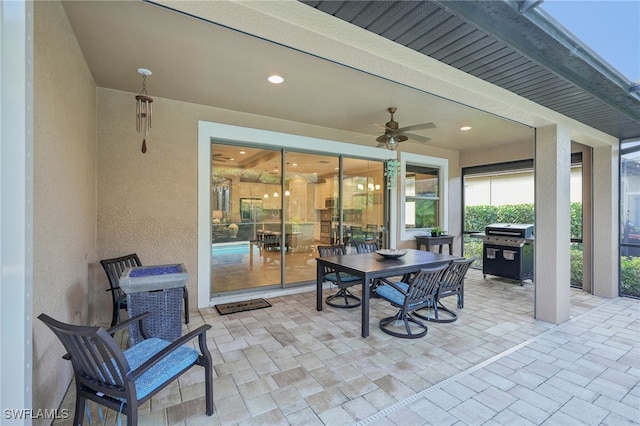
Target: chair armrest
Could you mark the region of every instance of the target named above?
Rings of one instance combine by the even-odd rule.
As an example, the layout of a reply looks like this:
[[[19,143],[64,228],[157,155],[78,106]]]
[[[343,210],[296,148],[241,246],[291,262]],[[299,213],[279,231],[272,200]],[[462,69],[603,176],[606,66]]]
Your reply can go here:
[[[106,331],[112,336],[119,330],[136,322],[139,322],[139,328],[142,335],[145,339],[149,337],[146,333],[146,328],[145,330],[144,324],[142,320],[152,314],[149,312],[145,312],[136,316],[135,316],[115,325],[115,326],[110,328]]]
[[[385,278],[379,278],[378,280],[383,283],[392,287],[398,291],[402,294],[406,296],[407,294],[407,292],[405,290],[398,286],[393,282]]]
[[[131,371],[127,374],[127,378],[134,380],[167,355],[194,338],[199,337],[199,344],[201,352],[207,351],[206,340],[206,331],[210,329],[212,325],[205,324],[169,344],[169,345],[154,355],[136,369]]]

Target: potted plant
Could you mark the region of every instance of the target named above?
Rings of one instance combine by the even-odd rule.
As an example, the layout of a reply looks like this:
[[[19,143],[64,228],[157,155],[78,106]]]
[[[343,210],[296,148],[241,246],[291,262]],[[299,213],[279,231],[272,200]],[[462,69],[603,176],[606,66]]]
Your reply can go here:
[[[437,226],[431,228],[431,236],[436,237],[442,236],[445,233]]]

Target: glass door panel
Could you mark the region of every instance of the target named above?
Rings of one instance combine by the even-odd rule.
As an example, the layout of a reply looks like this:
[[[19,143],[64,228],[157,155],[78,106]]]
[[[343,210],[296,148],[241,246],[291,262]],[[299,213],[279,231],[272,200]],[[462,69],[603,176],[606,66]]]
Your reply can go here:
[[[281,203],[278,196],[281,191],[281,151],[243,147],[213,143],[212,148],[212,185],[211,192],[212,216],[211,257],[212,272],[211,289],[212,295],[261,287],[280,286],[282,282],[281,259]]]
[[[318,255],[316,245],[335,243],[332,231],[338,224],[334,215],[333,200],[337,198],[339,183],[339,157],[296,152],[285,152],[284,214],[285,255],[284,257],[285,285],[292,285],[314,281],[316,277],[315,259]]]
[[[358,159],[344,158],[343,163],[343,194],[344,198],[342,216],[345,236],[343,240],[350,252],[355,252],[355,241],[375,240],[382,247],[386,232],[384,221],[384,186],[383,182],[384,176],[384,163]]]

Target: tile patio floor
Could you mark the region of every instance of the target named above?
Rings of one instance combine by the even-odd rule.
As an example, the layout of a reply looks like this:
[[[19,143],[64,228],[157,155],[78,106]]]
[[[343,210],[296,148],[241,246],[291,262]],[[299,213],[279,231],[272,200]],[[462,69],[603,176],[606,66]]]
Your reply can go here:
[[[202,370],[196,367],[140,408],[140,425],[531,425],[613,425],[640,424],[640,301],[626,298],[604,299],[571,289],[571,320],[558,326],[533,320],[533,284],[527,281],[523,287],[512,281],[498,278],[483,279],[480,271],[470,271],[466,282],[465,307],[458,311],[458,321],[450,324],[429,324],[428,336],[414,340],[397,339],[380,332],[377,321],[396,312],[382,299],[371,299],[371,336],[360,338],[360,309],[342,310],[327,307],[321,312],[315,311],[315,291],[268,299],[273,307],[220,317],[213,308],[191,313],[190,329],[206,323],[213,325],[207,336],[215,365],[214,390],[215,415],[204,416]],[[93,424],[117,424],[115,412],[106,409],[103,423],[94,404],[90,403]],[[73,413],[74,393],[72,386],[62,405]],[[71,425],[71,420],[54,422],[59,426]],[[454,306],[452,297],[444,304]]]

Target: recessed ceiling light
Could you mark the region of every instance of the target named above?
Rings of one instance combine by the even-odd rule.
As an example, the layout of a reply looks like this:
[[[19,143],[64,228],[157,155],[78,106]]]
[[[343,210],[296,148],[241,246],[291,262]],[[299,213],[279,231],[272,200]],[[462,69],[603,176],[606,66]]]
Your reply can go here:
[[[271,83],[275,84],[279,84],[283,82],[284,82],[284,78],[278,75],[272,75],[268,77],[268,81]]]
[[[472,127],[470,126],[464,126],[459,129],[462,131],[467,131],[472,129]]]
[[[247,154],[245,153],[247,152],[243,151],[238,152],[242,155]]]

